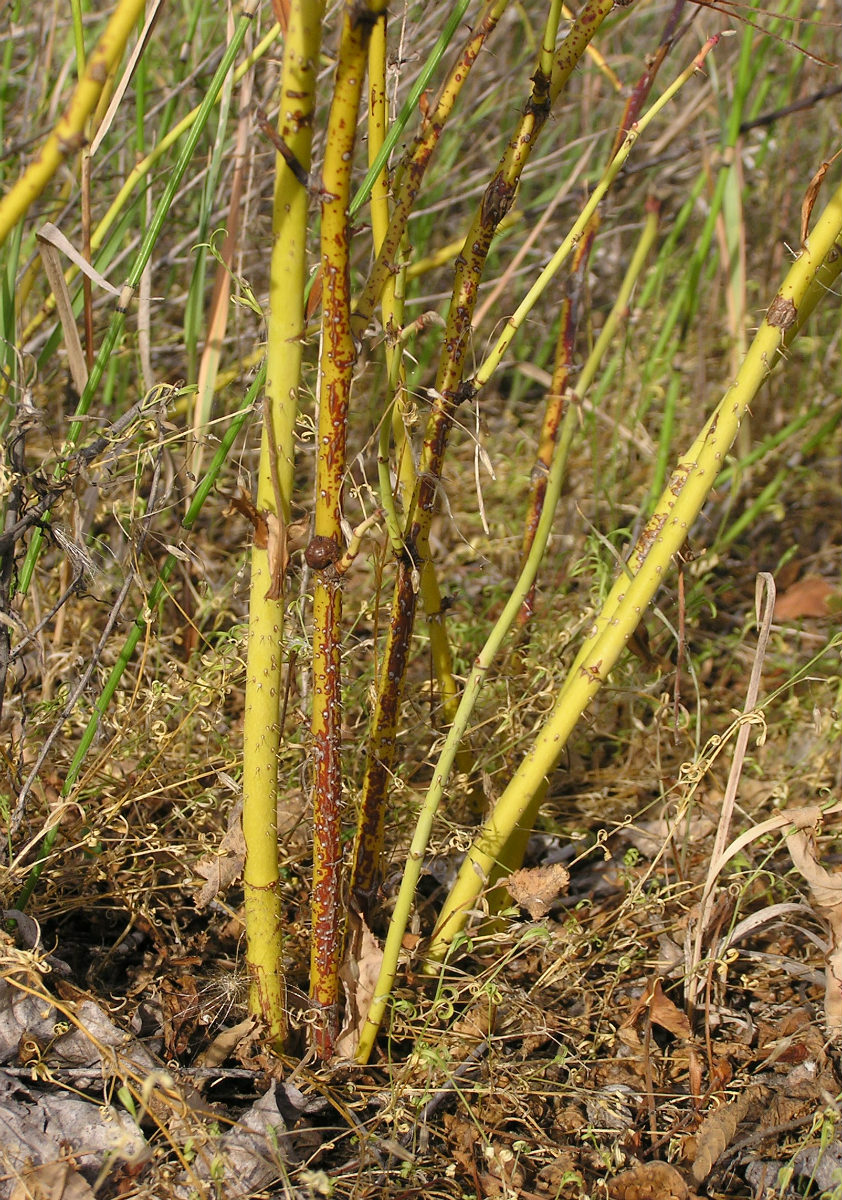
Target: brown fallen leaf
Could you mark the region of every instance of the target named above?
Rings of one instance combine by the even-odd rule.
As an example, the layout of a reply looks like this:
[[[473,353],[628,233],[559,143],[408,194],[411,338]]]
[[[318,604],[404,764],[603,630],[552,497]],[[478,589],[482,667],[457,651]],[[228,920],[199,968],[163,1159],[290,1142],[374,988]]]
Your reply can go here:
[[[621,1031],[626,1030],[635,1025],[642,1014],[648,1011],[651,1022],[680,1038],[689,1038],[691,1034],[690,1022],[685,1012],[676,1006],[674,1002],[664,994],[660,979],[656,979],[646,990],[632,1011],[622,1024]],[[623,1038],[628,1045],[632,1040]]]
[[[222,1030],[205,1049],[200,1052],[196,1059],[195,1066],[213,1067],[222,1065],[229,1056],[233,1055],[243,1041],[254,1034],[258,1024],[255,1018],[249,1017],[228,1028]]]
[[[543,867],[527,868],[512,872],[505,881],[505,886],[516,903],[526,910],[534,921],[548,912],[553,902],[569,885],[569,874],[565,867],[557,863]]]
[[[660,979],[656,981],[649,1008],[652,1023],[681,1038],[689,1038],[691,1034],[691,1028],[689,1019],[686,1013],[664,994]]]
[[[812,908],[826,922],[830,935],[830,942],[826,958],[825,1019],[827,1033],[834,1038],[842,1036],[842,872],[826,870],[819,862],[814,829],[802,827],[786,834],[787,847],[793,863],[809,885]]]
[[[655,1161],[643,1163],[621,1173],[609,1182],[608,1193],[612,1200],[688,1200],[691,1193],[683,1178],[675,1168],[666,1163]]]
[[[695,1142],[695,1153],[692,1170],[694,1180],[698,1183],[702,1183],[712,1171],[716,1163],[731,1143],[740,1125],[753,1105],[764,1093],[760,1087],[750,1087],[734,1101],[725,1104],[705,1118],[697,1132]]]
[[[478,1174],[483,1193],[486,1197],[521,1195],[526,1176],[517,1154],[508,1146],[496,1140],[484,1147],[485,1170]]]
[[[229,816],[228,828],[220,843],[219,852],[208,856],[197,862],[194,867],[195,873],[206,880],[195,896],[196,907],[200,909],[207,907],[217,894],[223,893],[232,882],[241,874],[245,856],[245,843],[242,831],[242,802],[240,799],[234,806]]]
[[[834,590],[830,582],[823,578],[814,576],[806,576],[777,597],[774,612],[774,619],[779,622],[815,617],[827,617],[833,609],[829,602],[833,596]]]
[[[376,986],[383,957],[382,947],[359,913],[351,913],[351,935],[348,940],[348,948],[339,972],[346,998],[345,1024],[336,1044],[336,1052],[339,1057],[353,1058]]]
[[[16,1183],[9,1200],[95,1200],[95,1194],[84,1178],[67,1162],[56,1162],[42,1165],[24,1173],[23,1177]]]

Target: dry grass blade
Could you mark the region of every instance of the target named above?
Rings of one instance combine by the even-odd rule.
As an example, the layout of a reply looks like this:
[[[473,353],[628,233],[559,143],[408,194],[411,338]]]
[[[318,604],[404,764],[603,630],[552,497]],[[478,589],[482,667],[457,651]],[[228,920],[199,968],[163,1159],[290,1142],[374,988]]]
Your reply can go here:
[[[830,872],[820,864],[815,843],[815,826],[811,829],[801,827],[787,834],[787,846],[793,862],[809,886],[813,906],[829,927],[830,943],[826,961],[825,1016],[828,1035],[836,1040],[842,1037],[842,871]]]
[[[71,300],[61,267],[53,231],[56,227],[47,225],[39,233],[39,247],[45,273],[56,301],[56,307],[61,324],[68,360],[68,365],[75,389],[79,395],[83,392],[88,380],[88,369],[72,308]]]
[[[137,65],[148,45],[149,39],[155,27],[163,0],[153,0],[146,8],[144,25],[120,79],[115,88],[107,109],[99,122],[89,148],[89,154],[93,159],[111,127],[135,72]]]
[[[714,890],[717,878],[725,860],[726,846],[739,784],[758,699],[761,677],[774,611],[776,590],[773,577],[764,573],[757,580],[755,601],[759,633],[743,713],[743,719],[739,727],[727,785],[720,813],[716,836],[700,905],[700,911],[691,960],[688,964],[688,979],[693,980],[701,959],[702,944],[707,930],[714,901]],[[693,1000],[701,983],[697,982],[692,995]],[[764,602],[761,610],[761,598]]]

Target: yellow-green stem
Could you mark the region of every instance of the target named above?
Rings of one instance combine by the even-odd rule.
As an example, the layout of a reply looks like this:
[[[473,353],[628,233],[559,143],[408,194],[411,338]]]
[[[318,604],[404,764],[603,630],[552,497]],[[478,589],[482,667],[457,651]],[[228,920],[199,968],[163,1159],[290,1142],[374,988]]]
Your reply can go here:
[[[444,796],[445,787],[481,689],[496,655],[513,624],[525,596],[532,585],[545,552],[561,490],[567,452],[573,427],[571,422],[567,435],[560,438],[549,474],[545,502],[533,544],[514,589],[503,611],[474,663],[436,768],[433,780],[423,801],[404,870],[404,875],[387,935],[381,967],[374,994],[361,1035],[356,1057],[361,1062],[367,1061],[378,1033],[395,978],[404,935],[407,927],[435,816]]]
[[[429,950],[431,961],[441,960],[464,925],[505,846],[541,786],[556,765],[577,722],[615,664],[668,570],[673,555],[680,549],[709,492],[738,431],[742,417],[791,338],[790,331],[797,328],[797,312],[826,257],[840,254],[834,243],[842,230],[842,187],[833,196],[773,301],[735,380],[685,456],[678,463],[655,512],[642,533],[570,671],[551,714],[472,847],[439,916]]]
[[[55,128],[23,175],[0,202],[0,246],[11,230],[42,192],[65,159],[79,151],[84,143],[85,123],[95,107],[109,76],[122,56],[127,41],[144,6],[144,0],[121,0],[86,65],[84,74]]]
[[[266,403],[258,474],[256,506],[267,526],[253,546],[244,727],[243,828],[246,847],[244,874],[247,962],[251,979],[250,1010],[265,1023],[270,1040],[279,1047],[285,1034],[285,1021],[277,833],[277,766],[281,732],[278,725],[283,663],[283,629],[282,564],[277,549],[279,538],[268,539],[269,526],[277,530],[289,519],[293,468],[293,435],[302,351],[306,270],[307,192],[279,154],[276,169],[268,331]],[[283,64],[280,134],[305,169],[309,169],[316,76],[320,44],[323,6],[320,0],[299,0],[291,5]]]

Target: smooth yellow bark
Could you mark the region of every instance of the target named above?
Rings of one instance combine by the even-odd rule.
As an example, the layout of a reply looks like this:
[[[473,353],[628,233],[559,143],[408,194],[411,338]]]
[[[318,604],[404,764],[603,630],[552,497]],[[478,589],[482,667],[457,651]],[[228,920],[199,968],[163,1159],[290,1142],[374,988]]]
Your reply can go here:
[[[282,687],[284,606],[279,587],[282,562],[271,562],[267,546],[253,546],[247,661],[246,702],[244,721],[243,830],[247,850],[244,871],[247,959],[251,979],[250,1010],[265,1023],[270,1040],[279,1048],[286,1030],[277,834],[277,767],[281,733],[278,723]],[[255,507],[267,523],[289,521],[294,455],[294,429],[303,345],[308,192],[278,154],[276,172],[268,331],[266,403]],[[316,80],[323,11],[320,0],[301,0],[292,4],[284,52],[279,134],[305,169],[309,169]]]
[[[85,123],[96,106],[107,80],[121,58],[126,44],[144,7],[145,0],[121,0],[88,61],[84,72],[67,107],[50,135],[23,175],[0,202],[0,246],[12,229],[44,190],[64,160],[80,151],[84,143]]]

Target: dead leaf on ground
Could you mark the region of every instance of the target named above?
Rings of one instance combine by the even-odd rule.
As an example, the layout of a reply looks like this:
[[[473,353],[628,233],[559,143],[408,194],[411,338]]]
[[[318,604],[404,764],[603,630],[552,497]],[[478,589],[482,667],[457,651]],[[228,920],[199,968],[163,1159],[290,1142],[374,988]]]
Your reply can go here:
[[[245,843],[242,831],[242,800],[234,805],[229,817],[228,827],[219,847],[219,852],[205,857],[194,865],[195,874],[203,877],[206,881],[195,895],[195,903],[198,909],[204,909],[219,893],[223,892],[238,878],[242,871],[245,857]]]
[[[16,1184],[9,1200],[95,1200],[95,1194],[83,1177],[67,1162],[57,1162],[43,1165],[26,1172]]]
[[[811,1186],[824,1194],[835,1194],[842,1182],[842,1143],[838,1139],[827,1145],[820,1145],[802,1149],[795,1155],[793,1166],[796,1177],[809,1179]]]
[[[842,1032],[842,872],[829,872],[818,861],[813,829],[800,828],[788,834],[786,840],[791,859],[808,884],[813,908],[826,923],[830,933],[830,946],[826,959],[825,996],[825,1017],[828,1034],[837,1038]]]
[[[353,1058],[361,1033],[375,990],[383,957],[383,952],[379,942],[370,930],[361,915],[352,913],[349,917],[353,933],[348,942],[348,950],[339,971],[346,997],[345,1024],[336,1044],[336,1052],[340,1057]]]
[[[628,1030],[636,1024],[641,1015],[647,1012],[652,1023],[680,1038],[689,1038],[692,1032],[690,1022],[685,1012],[681,1009],[664,993],[660,979],[656,979],[646,990],[630,1014],[622,1024],[621,1029]]]
[[[197,1056],[195,1065],[206,1067],[220,1066],[225,1060],[236,1052],[244,1040],[252,1036],[258,1027],[255,1017],[248,1017],[227,1029],[223,1029],[201,1053]]]
[[[475,1160],[475,1154],[477,1146],[477,1131],[476,1126],[457,1113],[444,1112],[443,1117],[443,1126],[447,1140],[450,1156],[454,1162],[472,1176],[476,1169]]]
[[[462,1016],[452,1026],[450,1031],[455,1043],[454,1054],[455,1058],[463,1059],[487,1038],[493,1026],[496,1014],[496,1008],[489,998],[485,997],[473,1003]]]
[[[160,1000],[164,1039],[164,1054],[167,1059],[177,1059],[187,1050],[190,1040],[198,1025],[200,1012],[197,986],[194,977],[185,971],[177,974],[165,975],[158,979],[158,989]]]
[[[488,1196],[511,1196],[513,1192],[519,1193],[524,1185],[526,1177],[518,1155],[506,1145],[496,1140],[484,1147],[485,1170],[478,1175],[484,1194]]]
[[[716,822],[700,805],[694,815],[690,816],[685,813],[671,817],[663,816],[657,819],[636,821],[633,825],[623,827],[619,832],[619,837],[622,843],[630,843],[644,856],[651,859],[660,854],[673,839],[680,845],[685,839],[692,843],[699,843],[716,828]],[[712,810],[717,802],[705,799],[704,809]]]
[[[258,1099],[230,1130],[220,1138],[210,1137],[205,1145],[196,1147],[197,1157],[191,1169],[175,1187],[175,1194],[181,1198],[195,1195],[195,1178],[205,1181],[224,1178],[226,1200],[238,1200],[263,1189],[284,1176],[286,1167],[297,1159],[285,1121],[278,1104],[277,1084],[272,1083],[265,1093]]]
[[[27,1189],[17,1195],[52,1200],[82,1200],[88,1193],[78,1191],[76,1171],[63,1177],[58,1170],[68,1147],[74,1147],[74,1165],[95,1180],[107,1159],[116,1167],[122,1161],[141,1161],[149,1152],[143,1136],[128,1113],[110,1105],[91,1101],[62,1092],[47,1093],[16,1080],[0,1076],[0,1199],[5,1200],[13,1195],[12,1179],[23,1179]]]
[[[698,1130],[695,1141],[695,1155],[692,1168],[694,1180],[698,1183],[703,1182],[708,1176],[718,1160],[731,1143],[739,1127],[755,1101],[760,1099],[764,1093],[764,1089],[758,1087],[749,1088],[736,1100],[724,1105],[705,1118]]]
[[[807,576],[791,586],[782,594],[777,597],[774,612],[774,619],[778,622],[792,621],[804,618],[819,618],[829,616],[833,609],[834,589],[829,581],[821,577]]]
[[[526,910],[532,919],[536,920],[545,915],[558,896],[567,889],[569,882],[569,873],[563,865],[557,863],[546,866],[522,869],[511,873],[505,881],[505,886],[516,903]]]
[[[608,1191],[611,1200],[688,1200],[691,1195],[689,1188],[678,1171],[667,1163],[654,1161],[640,1164],[619,1174],[609,1182]]]
[[[59,980],[56,985],[62,999],[61,1009],[43,989],[27,977],[27,992],[5,980],[0,982],[0,1063],[18,1059],[20,1047],[30,1042],[36,1047],[44,1047],[45,1062],[54,1067],[91,1068],[90,1075],[77,1074],[75,1082],[78,1087],[101,1085],[103,1076],[125,1066],[148,1073],[160,1065],[138,1039],[118,1027],[95,1002],[71,985]],[[62,1026],[68,1031],[56,1036],[56,1028]]]

